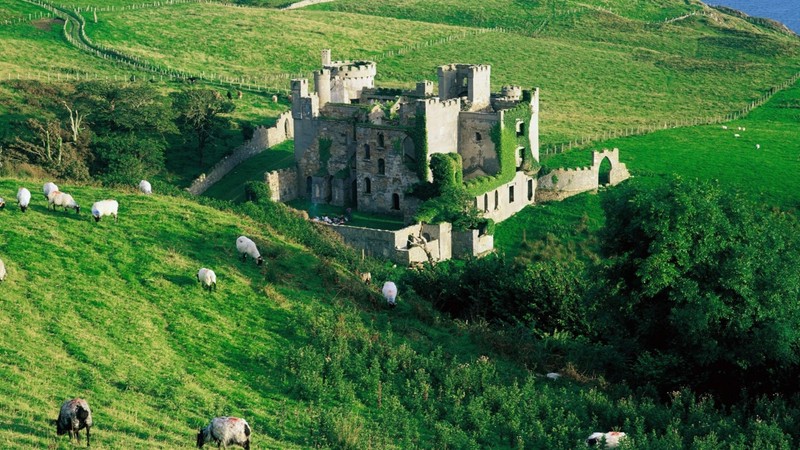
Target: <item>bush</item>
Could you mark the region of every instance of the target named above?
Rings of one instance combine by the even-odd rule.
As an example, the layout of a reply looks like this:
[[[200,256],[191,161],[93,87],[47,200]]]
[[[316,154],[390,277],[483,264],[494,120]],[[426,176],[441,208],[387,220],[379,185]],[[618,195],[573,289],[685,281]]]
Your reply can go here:
[[[249,181],[244,184],[245,196],[245,200],[256,203],[261,203],[271,201],[271,191],[269,185],[260,181]]]

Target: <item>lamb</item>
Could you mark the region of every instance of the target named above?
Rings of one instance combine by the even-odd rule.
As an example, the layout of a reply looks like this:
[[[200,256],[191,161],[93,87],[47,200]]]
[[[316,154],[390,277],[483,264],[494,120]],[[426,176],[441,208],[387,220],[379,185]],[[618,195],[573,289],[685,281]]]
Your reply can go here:
[[[212,291],[212,289],[216,291],[216,275],[214,271],[210,269],[205,268],[201,268],[198,272],[197,277],[198,281],[201,282],[202,287],[210,292]]]
[[[140,180],[139,187],[140,191],[147,195],[152,194],[152,189],[151,185],[148,181],[144,180]]]
[[[397,288],[394,282],[388,281],[383,285],[382,292],[383,296],[387,299],[387,304],[391,307],[396,307]]]
[[[356,274],[358,275],[362,282],[368,285],[372,284],[371,283],[371,272],[366,272],[362,273],[357,270],[356,269]]]
[[[57,191],[60,189],[54,183],[50,182],[43,184],[43,192],[46,199],[48,199],[51,192]]]
[[[3,261],[0,258],[0,282],[2,282],[5,280],[7,272]]]
[[[219,448],[221,445],[225,450],[230,445],[242,446],[245,450],[249,450],[250,446],[250,441],[251,429],[248,423],[244,419],[233,417],[218,417],[213,419],[208,426],[199,430],[197,437],[197,447],[202,448],[205,443],[215,442]]]
[[[57,206],[63,207],[65,212],[69,208],[74,208],[78,215],[81,207],[76,203],[71,195],[58,191],[54,191],[49,194],[48,199],[49,204],[54,206],[53,207],[54,212]]]
[[[619,441],[626,437],[626,433],[622,432],[612,431],[605,433],[599,432],[595,432],[590,435],[586,440],[586,444],[589,446],[594,446],[601,442],[605,442],[605,448],[615,448],[619,446]]]
[[[63,403],[58,417],[55,421],[58,436],[60,436],[68,432],[71,440],[74,435],[79,444],[80,441],[79,431],[84,428],[86,429],[86,437],[87,447],[90,447],[90,429],[93,424],[91,411],[86,400],[79,398],[74,398]]]
[[[17,198],[20,208],[23,213],[27,211],[31,198],[31,194],[29,190],[23,187],[18,189]]]
[[[257,261],[257,265],[263,265],[263,259],[260,254],[255,243],[251,240],[245,236],[241,236],[237,238],[236,245],[238,251],[241,255],[242,261],[246,261],[246,257],[249,256]]]
[[[117,223],[117,218],[119,203],[115,200],[103,200],[95,202],[92,206],[92,215],[97,223],[99,222],[103,216],[112,216]]]

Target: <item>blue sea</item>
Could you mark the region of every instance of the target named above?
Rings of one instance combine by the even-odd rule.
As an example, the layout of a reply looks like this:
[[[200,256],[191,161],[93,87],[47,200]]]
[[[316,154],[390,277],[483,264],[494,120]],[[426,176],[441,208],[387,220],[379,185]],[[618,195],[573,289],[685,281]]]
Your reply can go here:
[[[710,5],[721,5],[736,9],[744,12],[751,16],[769,18],[781,22],[791,29],[796,33],[800,34],[800,0],[706,0],[705,2]]]

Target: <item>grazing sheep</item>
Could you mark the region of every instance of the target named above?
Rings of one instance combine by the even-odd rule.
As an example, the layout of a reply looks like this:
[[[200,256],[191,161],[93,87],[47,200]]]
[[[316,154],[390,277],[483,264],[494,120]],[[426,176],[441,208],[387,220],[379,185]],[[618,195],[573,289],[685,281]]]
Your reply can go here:
[[[214,271],[210,269],[205,268],[201,268],[198,272],[197,277],[198,281],[201,282],[202,287],[210,292],[212,289],[216,291],[216,276]]]
[[[594,446],[601,442],[605,442],[605,448],[615,448],[619,446],[619,441],[625,437],[627,433],[621,432],[612,431],[612,432],[603,433],[599,432],[592,433],[586,440],[586,444],[589,446]]]
[[[734,135],[735,138],[739,138],[740,136],[741,135],[737,133],[735,134]]]
[[[249,256],[257,261],[257,265],[263,265],[263,259],[260,254],[255,243],[251,240],[245,236],[241,236],[237,238],[236,245],[237,249],[241,256],[242,261],[246,261],[246,257]]]
[[[390,307],[396,307],[397,288],[394,282],[388,281],[383,285],[382,292],[383,296],[386,298],[387,302]]]
[[[139,184],[139,190],[145,194],[152,194],[152,189],[151,185],[148,181],[144,180],[141,180]]]
[[[727,130],[729,128],[727,126],[723,125],[722,128],[723,130]]]
[[[79,431],[84,428],[86,429],[87,448],[90,444],[90,429],[93,424],[91,411],[86,400],[79,398],[67,400],[62,404],[58,418],[55,422],[57,429],[57,435],[62,435],[68,432],[71,440],[74,435],[79,444],[80,439],[79,435]]]
[[[4,199],[0,197],[0,210],[4,209],[6,205],[5,201]]]
[[[50,182],[43,184],[43,192],[46,199],[48,199],[51,192],[57,191],[60,189],[54,183]]]
[[[17,198],[20,208],[23,213],[27,211],[31,198],[31,194],[29,190],[23,187],[18,189]]]
[[[69,208],[74,208],[78,215],[81,207],[76,203],[71,195],[58,191],[54,191],[49,194],[48,199],[49,204],[54,206],[53,207],[54,212],[57,206],[63,207],[65,212]]]
[[[371,274],[370,272],[366,272],[362,273],[356,270],[356,274],[360,277],[361,281],[368,285],[372,284],[371,283]]]
[[[205,443],[215,442],[218,448],[221,446],[226,449],[230,445],[242,446],[245,450],[249,450],[250,446],[250,441],[251,429],[248,423],[243,419],[232,417],[218,417],[213,419],[208,426],[199,430],[197,437],[197,447],[202,448]]]
[[[117,223],[118,207],[120,206],[116,200],[103,200],[95,202],[92,206],[92,215],[97,223],[100,221],[101,217],[106,216],[112,216]]]
[[[756,144],[756,148],[758,151],[761,147],[760,144]]]
[[[0,258],[0,282],[2,282],[5,280],[7,272],[3,261]]]
[[[278,97],[277,95],[273,95],[272,97],[272,101],[273,103],[277,103],[278,101]]]
[[[546,374],[546,378],[550,379],[551,380],[558,380],[562,375],[559,373],[555,372],[551,372]]]

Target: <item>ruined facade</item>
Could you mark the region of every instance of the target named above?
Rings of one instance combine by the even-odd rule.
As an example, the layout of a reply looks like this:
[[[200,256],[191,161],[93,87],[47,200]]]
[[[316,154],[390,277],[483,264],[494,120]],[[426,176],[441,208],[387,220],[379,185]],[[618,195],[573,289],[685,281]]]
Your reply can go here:
[[[491,67],[486,65],[452,64],[438,67],[438,95],[434,94],[434,82],[420,81],[413,90],[375,88],[376,63],[367,61],[332,61],[330,50],[322,50],[322,69],[314,72],[314,93],[306,79],[292,80],[292,115],[294,123],[298,194],[314,202],[353,207],[362,211],[402,216],[409,220],[420,202],[407,194],[415,183],[432,180],[428,164],[432,155],[438,153],[457,153],[461,156],[464,181],[486,176],[506,175],[507,181],[535,188],[535,177],[521,174],[524,180],[511,179],[524,160],[538,161],[538,90],[524,91],[518,86],[504,87],[500,93],[491,94]],[[498,130],[512,126],[517,137],[511,149],[499,149]],[[525,195],[521,194],[511,200],[513,213],[534,202],[534,196]],[[505,113],[513,109],[519,117],[520,107],[525,112],[511,124],[506,123]],[[503,167],[502,151],[514,152],[507,165],[517,163],[518,167]],[[509,203],[506,199],[503,210],[508,210]]]

